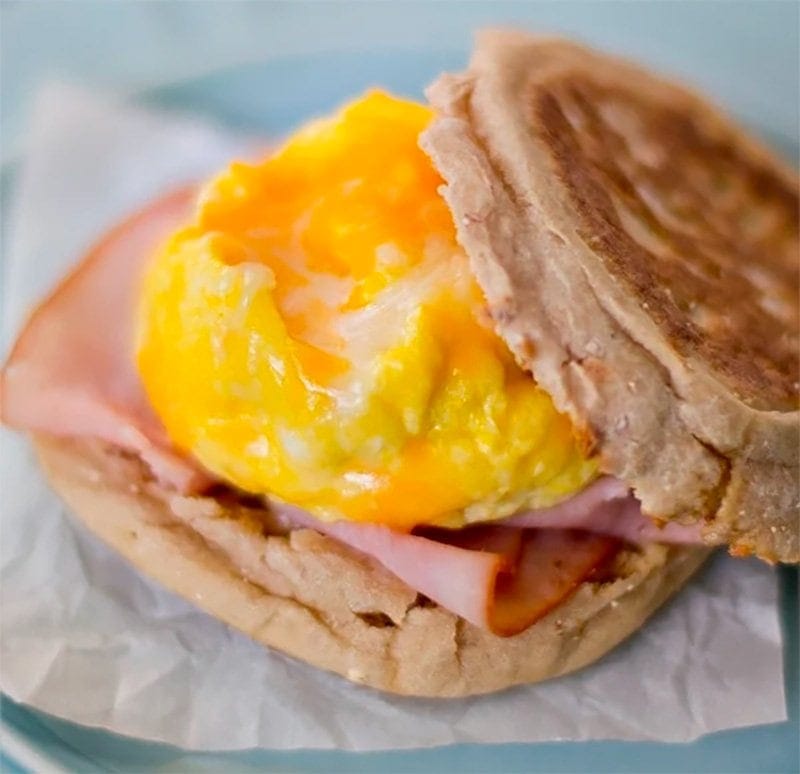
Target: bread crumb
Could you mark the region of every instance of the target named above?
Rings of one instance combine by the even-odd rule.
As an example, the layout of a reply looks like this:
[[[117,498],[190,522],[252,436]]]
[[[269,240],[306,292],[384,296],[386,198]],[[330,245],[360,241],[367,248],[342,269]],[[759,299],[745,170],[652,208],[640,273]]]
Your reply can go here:
[[[362,682],[365,676],[364,672],[360,668],[350,667],[347,672],[347,678],[355,682]]]
[[[604,351],[600,343],[594,340],[587,341],[585,348],[586,352],[589,354],[597,357],[603,355]]]

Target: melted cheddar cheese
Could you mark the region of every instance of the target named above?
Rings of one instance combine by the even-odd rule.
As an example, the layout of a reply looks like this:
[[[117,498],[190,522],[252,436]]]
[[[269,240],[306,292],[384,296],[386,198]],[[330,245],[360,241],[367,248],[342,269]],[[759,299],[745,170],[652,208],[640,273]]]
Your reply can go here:
[[[596,474],[596,462],[583,456],[568,419],[556,411],[548,395],[517,364],[489,323],[485,302],[456,239],[451,215],[438,191],[443,182],[416,142],[432,115],[426,107],[373,91],[332,117],[306,125],[275,153],[256,165],[234,163],[202,191],[193,222],[172,236],[154,259],[143,284],[138,342],[138,365],[146,390],[172,441],[224,479],[250,492],[266,494],[305,508],[318,517],[381,523],[405,530],[421,524],[457,526],[476,519],[499,518],[523,507],[549,505],[584,487]]]

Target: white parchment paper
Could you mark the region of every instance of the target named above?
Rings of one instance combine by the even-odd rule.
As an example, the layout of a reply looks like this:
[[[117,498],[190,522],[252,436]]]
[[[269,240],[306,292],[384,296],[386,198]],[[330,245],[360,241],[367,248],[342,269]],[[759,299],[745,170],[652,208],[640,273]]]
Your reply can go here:
[[[721,729],[785,720],[776,574],[765,565],[721,556],[633,638],[598,664],[571,677],[490,696],[449,702],[386,697],[268,651],[149,582],[69,518],[42,481],[24,438],[2,431],[2,499],[0,687],[13,698],[64,718],[121,733],[196,749],[331,747],[356,750],[421,747],[459,742],[524,742],[563,739],[687,740]],[[253,146],[196,119],[151,112],[56,83],[38,95],[14,200],[4,262],[4,340],[6,347],[27,309],[100,233],[122,215],[173,185],[201,177]]]

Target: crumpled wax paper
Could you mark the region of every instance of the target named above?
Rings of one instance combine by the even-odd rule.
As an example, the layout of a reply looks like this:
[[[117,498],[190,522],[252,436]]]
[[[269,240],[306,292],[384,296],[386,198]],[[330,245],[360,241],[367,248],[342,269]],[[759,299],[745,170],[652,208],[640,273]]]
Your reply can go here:
[[[2,434],[2,630],[0,656],[2,690],[15,699],[67,719],[120,733],[197,749],[332,747],[355,750],[420,747],[460,742],[485,743],[601,739],[686,741],[716,730],[785,720],[776,575],[767,565],[720,556],[639,633],[599,663],[575,675],[490,696],[459,700],[421,700],[384,696],[265,649],[151,583],[74,522],[44,484],[24,439],[5,430]],[[118,218],[170,186],[206,175],[252,145],[188,116],[153,112],[62,85],[49,85],[37,98],[24,161],[16,182],[4,276],[4,339],[7,345],[28,309],[96,237]]]

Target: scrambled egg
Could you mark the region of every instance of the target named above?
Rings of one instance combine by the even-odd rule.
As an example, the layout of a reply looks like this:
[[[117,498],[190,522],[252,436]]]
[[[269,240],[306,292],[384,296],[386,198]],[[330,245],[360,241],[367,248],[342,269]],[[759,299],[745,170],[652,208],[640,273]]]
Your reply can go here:
[[[172,236],[151,264],[143,285],[137,363],[150,399],[174,443],[200,460],[208,469],[245,490],[272,496],[305,508],[318,517],[382,523],[404,530],[423,523],[456,527],[473,520],[502,517],[525,506],[547,506],[582,488],[597,472],[596,461],[583,457],[569,420],[555,410],[548,395],[522,370],[489,325],[484,301],[456,239],[451,215],[437,189],[443,183],[416,141],[432,115],[426,107],[373,91],[329,119],[311,123],[260,164],[234,163],[204,189],[192,223]]]

